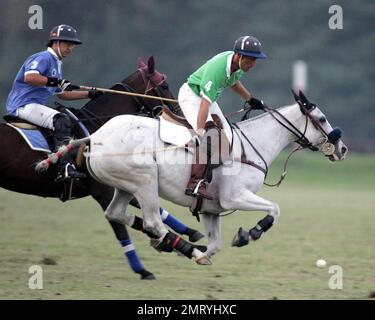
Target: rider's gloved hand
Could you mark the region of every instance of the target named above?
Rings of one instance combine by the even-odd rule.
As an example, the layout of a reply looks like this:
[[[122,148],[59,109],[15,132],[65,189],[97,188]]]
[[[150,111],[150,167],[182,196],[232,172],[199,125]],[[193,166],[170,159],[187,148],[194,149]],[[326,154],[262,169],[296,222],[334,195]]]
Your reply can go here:
[[[254,110],[264,110],[265,108],[264,102],[261,100],[257,99],[253,97],[251,99],[246,102],[251,106],[251,108]]]
[[[88,98],[91,99],[95,99],[103,95],[103,92],[102,91],[98,91],[96,88],[92,88],[92,89],[88,91]]]
[[[70,81],[66,79],[59,79],[52,77],[47,77],[47,82],[46,86],[53,87],[57,87],[63,91],[70,91],[79,89],[81,87],[74,85],[72,85]]]
[[[59,78],[57,87],[61,89],[63,91],[70,91],[79,89],[81,87],[71,84],[72,83],[68,80],[64,79],[60,79]]]

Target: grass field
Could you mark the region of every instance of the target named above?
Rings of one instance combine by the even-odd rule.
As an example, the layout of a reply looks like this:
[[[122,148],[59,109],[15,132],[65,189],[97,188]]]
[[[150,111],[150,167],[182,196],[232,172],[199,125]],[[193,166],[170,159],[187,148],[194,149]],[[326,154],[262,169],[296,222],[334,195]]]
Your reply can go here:
[[[374,246],[375,224],[375,157],[350,154],[346,161],[333,165],[319,155],[306,152],[291,158],[288,176],[280,188],[263,188],[260,195],[279,204],[281,209],[281,219],[260,241],[243,248],[232,248],[229,243],[240,225],[247,228],[253,227],[264,214],[259,212],[249,213],[239,212],[222,219],[223,249],[213,260],[213,266],[198,266],[192,261],[174,254],[160,254],[150,247],[146,237],[132,230],[130,232],[145,267],[157,276],[158,281],[142,281],[131,271],[109,225],[105,220],[98,205],[89,198],[63,204],[56,200],[33,197],[0,190],[0,299],[367,299],[375,290],[375,257]],[[43,266],[44,290],[32,290],[28,288],[29,267],[34,264]],[[332,275],[328,271],[330,265],[340,265],[343,270],[343,290],[329,289],[328,282]],[[203,225],[199,225],[187,210],[164,202],[165,207],[190,225],[203,231]],[[285,155],[273,167],[270,177],[271,182],[275,181]],[[314,265],[318,258],[326,259],[328,266],[320,269]]]

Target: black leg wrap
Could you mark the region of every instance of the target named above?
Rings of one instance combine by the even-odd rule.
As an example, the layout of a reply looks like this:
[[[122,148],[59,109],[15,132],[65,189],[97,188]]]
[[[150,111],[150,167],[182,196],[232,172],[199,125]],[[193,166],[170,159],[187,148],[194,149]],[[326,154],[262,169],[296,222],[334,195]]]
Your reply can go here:
[[[201,245],[193,245],[193,247],[197,249],[203,253],[207,251],[207,246]]]
[[[131,228],[136,230],[141,231],[146,234],[149,238],[157,239],[158,237],[150,232],[147,232],[149,231],[143,229],[143,219],[137,216],[136,215],[133,224],[132,223]]]
[[[135,229],[136,230],[142,231],[143,229],[143,219],[138,217],[139,216],[135,216],[134,222],[131,226],[131,228]]]
[[[176,236],[170,232],[168,232],[158,246],[156,246],[156,249],[160,251],[167,252],[172,252],[173,250],[173,244],[175,237],[172,236]]]
[[[198,231],[187,227],[185,232],[182,234],[189,236],[189,241],[194,242],[196,242],[204,237],[204,235]]]
[[[192,259],[192,253],[194,249],[194,246],[189,243],[183,239],[181,237],[180,239],[174,248],[178,251],[183,254],[190,259],[191,257]]]
[[[161,243],[156,247],[157,250],[167,252],[172,252],[174,249],[178,251],[189,258],[193,257],[192,256],[192,253],[194,249],[194,246],[175,234],[170,232],[168,232]]]
[[[258,240],[261,236],[261,235],[272,227],[274,221],[274,217],[270,216],[272,215],[267,215],[266,217],[258,222],[257,226],[253,227],[255,228],[250,229],[249,233],[253,241],[254,240]]]
[[[270,215],[267,215],[266,217],[258,222],[258,224],[262,229],[265,232],[271,228],[274,222],[274,217]]]
[[[249,234],[252,240],[256,241],[257,240],[260,238],[263,232],[263,230],[257,228],[259,227],[257,226],[249,230]]]

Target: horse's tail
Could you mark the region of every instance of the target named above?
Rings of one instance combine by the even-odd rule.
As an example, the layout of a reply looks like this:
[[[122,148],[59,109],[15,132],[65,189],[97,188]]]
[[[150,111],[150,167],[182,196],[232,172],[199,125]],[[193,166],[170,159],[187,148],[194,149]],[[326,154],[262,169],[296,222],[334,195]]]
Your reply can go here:
[[[90,140],[90,136],[84,138],[70,141],[69,144],[62,146],[55,152],[48,155],[48,158],[37,163],[35,170],[38,173],[44,172],[48,169],[51,164],[53,164],[57,163],[60,158],[66,154],[70,153],[73,149],[79,146],[83,143],[88,143]]]

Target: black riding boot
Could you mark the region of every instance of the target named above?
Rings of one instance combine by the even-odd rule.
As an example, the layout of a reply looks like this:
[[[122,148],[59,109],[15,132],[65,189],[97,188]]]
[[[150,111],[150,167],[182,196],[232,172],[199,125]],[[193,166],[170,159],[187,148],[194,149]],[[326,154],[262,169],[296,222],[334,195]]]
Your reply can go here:
[[[55,152],[62,146],[68,144],[70,139],[72,126],[70,118],[66,114],[60,113],[54,116],[53,120],[54,130],[54,134]],[[85,174],[76,170],[75,166],[71,163],[70,154],[66,154],[60,158],[57,164],[58,172],[55,182],[60,182],[69,179],[76,179],[85,178],[86,176]]]

